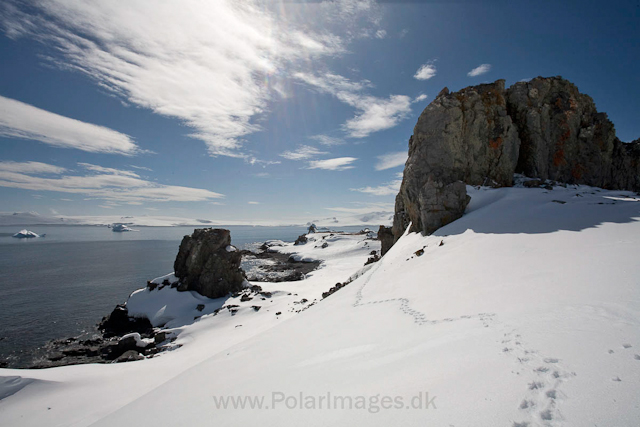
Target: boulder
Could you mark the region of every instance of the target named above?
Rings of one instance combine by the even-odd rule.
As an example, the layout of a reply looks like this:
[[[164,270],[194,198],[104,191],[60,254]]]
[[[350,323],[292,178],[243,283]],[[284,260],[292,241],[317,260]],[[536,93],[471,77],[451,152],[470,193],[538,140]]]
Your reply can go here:
[[[180,284],[177,290],[192,290],[210,298],[222,297],[231,292],[236,292],[242,290],[245,277],[240,265],[241,261],[241,252],[236,250],[229,250],[231,239],[229,230],[221,229],[205,228],[207,229],[196,229],[191,236],[185,236],[181,242],[178,254],[174,263],[175,276],[179,278]]]
[[[131,361],[135,361],[144,359],[145,358],[141,354],[134,350],[129,350],[124,353],[115,359],[115,363],[127,362]]]
[[[153,335],[153,328],[149,320],[144,317],[129,317],[127,309],[125,305],[117,305],[112,312],[108,316],[104,317],[98,325],[98,329],[102,332],[104,337],[107,338],[115,336],[119,336],[133,332],[137,332],[146,335]]]

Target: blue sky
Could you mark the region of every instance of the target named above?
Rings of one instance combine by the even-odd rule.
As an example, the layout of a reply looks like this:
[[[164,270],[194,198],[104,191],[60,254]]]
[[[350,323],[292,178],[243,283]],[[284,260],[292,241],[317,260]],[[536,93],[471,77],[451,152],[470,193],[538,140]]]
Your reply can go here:
[[[593,97],[599,110],[608,113],[623,142],[640,137],[638,90],[640,86],[640,4],[635,1],[534,1],[382,2],[348,0],[324,2],[141,1],[119,2],[55,0],[24,3],[8,0],[0,5],[0,192],[3,212],[35,211],[45,215],[162,215],[237,221],[298,221],[392,210],[410,135],[419,114],[445,85],[452,90],[504,78],[508,84],[533,77],[562,75]]]

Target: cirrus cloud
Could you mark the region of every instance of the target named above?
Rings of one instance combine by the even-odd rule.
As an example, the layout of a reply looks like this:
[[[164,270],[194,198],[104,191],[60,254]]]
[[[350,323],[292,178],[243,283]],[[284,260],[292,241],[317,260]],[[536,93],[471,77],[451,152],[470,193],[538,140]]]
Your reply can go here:
[[[481,65],[473,69],[469,72],[466,74],[470,77],[474,77],[485,74],[491,70],[491,64],[481,64]]]
[[[359,159],[350,157],[342,157],[336,158],[310,161],[307,169],[322,169],[327,170],[340,171],[355,168],[352,165],[352,163]]]
[[[388,153],[378,156],[378,162],[375,167],[376,171],[384,170],[400,166],[405,164],[408,157],[407,151],[401,151],[395,152]]]
[[[7,0],[0,5],[0,26],[9,38],[30,37],[52,48],[43,58],[62,68],[84,73],[98,84],[131,104],[149,109],[158,114],[179,120],[192,130],[189,135],[204,142],[212,156],[248,157],[242,151],[243,137],[260,129],[253,119],[266,112],[273,92],[281,92],[282,81],[288,77],[289,71],[317,59],[345,52],[342,38],[322,29],[320,23],[317,30],[287,19],[287,14],[279,13],[279,6],[256,0],[237,1],[229,0],[194,0],[177,3],[140,0],[123,7],[122,3],[105,1],[56,0],[25,3]],[[375,9],[371,4],[363,13],[368,14]]]
[[[16,100],[0,96],[0,136],[38,141],[43,143],[62,148],[73,148],[88,152],[133,155],[140,151],[130,136],[105,127],[92,124],[56,114]]]
[[[0,186],[5,187],[37,191],[50,191],[83,195],[95,199],[105,200],[109,202],[124,202],[128,203],[145,202],[165,202],[170,201],[183,202],[206,201],[224,197],[224,195],[204,189],[159,184],[142,178],[134,172],[104,167],[86,163],[77,164],[89,173],[82,175],[76,175],[64,174],[68,170],[56,166],[37,162],[0,162]],[[44,177],[40,175],[55,174],[55,177]]]
[[[303,145],[292,151],[287,151],[280,154],[280,156],[285,158],[289,160],[305,160],[323,154],[327,154],[327,152],[323,152],[312,146]]]
[[[395,126],[410,114],[412,101],[410,97],[403,95],[390,95],[388,99],[371,96],[361,93],[366,89],[372,87],[371,82],[367,80],[356,82],[352,81],[345,77],[330,73],[319,75],[308,73],[299,72],[294,74],[295,78],[325,93],[331,94],[344,103],[356,108],[356,115],[344,123],[342,128],[351,138],[364,138],[375,132],[391,128]]]

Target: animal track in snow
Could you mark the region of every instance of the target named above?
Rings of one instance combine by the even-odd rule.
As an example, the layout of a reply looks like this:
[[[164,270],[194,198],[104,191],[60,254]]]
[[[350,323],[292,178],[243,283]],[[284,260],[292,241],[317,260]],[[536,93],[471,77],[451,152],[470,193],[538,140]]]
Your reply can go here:
[[[513,422],[512,426],[545,426],[556,425],[562,416],[559,410],[559,406],[565,396],[559,389],[563,383],[575,375],[564,370],[560,358],[542,356],[539,351],[527,348],[523,344],[524,340],[515,330],[504,333],[502,343],[510,343],[509,351],[502,353],[508,356],[514,357],[518,367],[514,373],[518,375],[523,375],[526,381],[525,394],[519,405],[519,410],[525,419]]]
[[[381,265],[384,265],[382,260],[375,267],[371,269],[369,275],[357,291],[355,301],[352,305],[353,307],[394,302],[400,302],[400,311],[413,317],[415,323],[420,326],[427,324],[432,325],[476,318],[483,322],[483,327],[488,327],[490,322],[496,313],[480,313],[473,315],[463,315],[453,318],[449,317],[441,319],[428,319],[426,314],[410,307],[410,300],[406,298],[392,298],[381,300],[362,302],[363,296],[362,292]]]

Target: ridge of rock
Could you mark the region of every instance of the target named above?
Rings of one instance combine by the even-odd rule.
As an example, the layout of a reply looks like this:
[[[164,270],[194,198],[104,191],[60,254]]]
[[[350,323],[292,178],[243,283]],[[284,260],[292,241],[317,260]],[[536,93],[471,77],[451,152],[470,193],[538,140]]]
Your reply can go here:
[[[640,191],[640,140],[625,144],[616,137],[614,126],[605,113],[598,112],[592,97],[581,93],[574,84],[558,76],[546,78],[539,77],[527,82],[519,82],[506,89],[504,80],[468,87],[456,92],[444,88],[420,115],[409,142],[409,153],[400,190],[396,198],[392,232],[396,241],[411,222],[411,232],[432,233],[439,228],[461,217],[470,199],[466,193],[466,185],[512,186],[514,173],[520,173],[528,177],[621,190]]]

